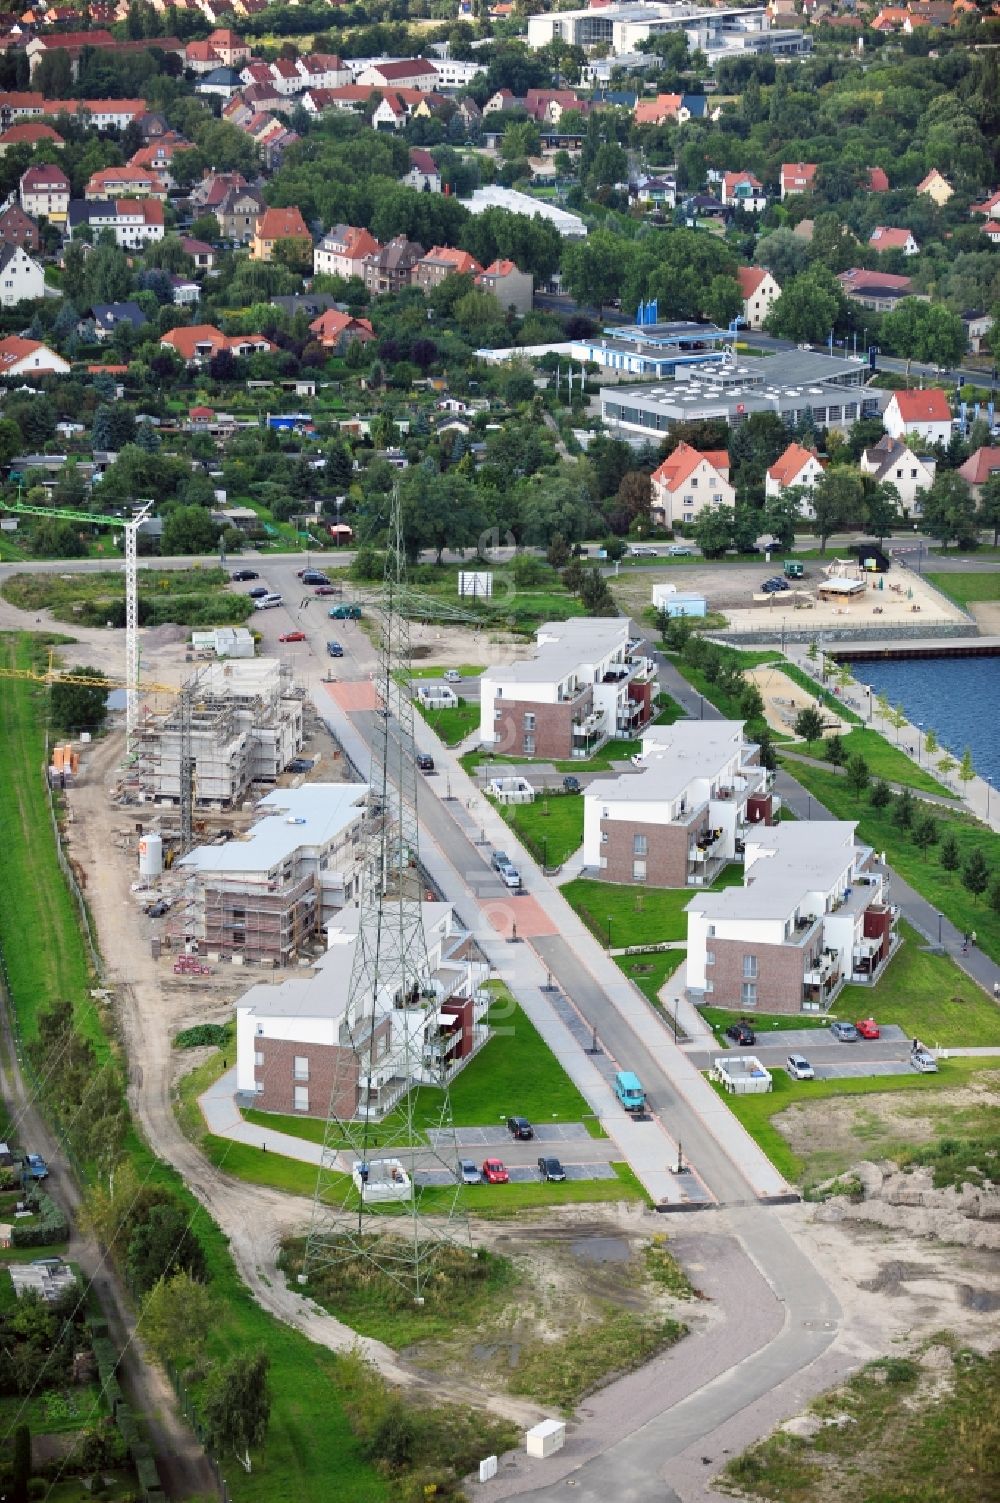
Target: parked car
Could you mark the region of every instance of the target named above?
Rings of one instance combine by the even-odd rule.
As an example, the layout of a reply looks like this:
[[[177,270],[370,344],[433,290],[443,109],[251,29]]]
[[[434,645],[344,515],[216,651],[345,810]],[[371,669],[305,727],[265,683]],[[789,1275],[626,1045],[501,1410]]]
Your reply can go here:
[[[259,573],[253,570],[247,569],[242,569],[233,572],[230,577],[233,582],[245,582],[259,579]]]
[[[165,899],[160,899],[149,906],[146,910],[146,914],[151,918],[159,918],[164,916],[169,910],[171,905],[169,900]]]
[[[453,684],[462,682],[462,675],[459,670],[452,668],[445,671],[443,677],[445,682]]]
[[[837,1041],[846,1042],[851,1042],[860,1040],[860,1035],[855,1025],[847,1022],[838,1021],[831,1024],[831,1031]]]
[[[313,570],[299,571],[298,576],[304,584],[315,585],[325,585],[329,584],[329,579],[327,575],[321,571]]]
[[[502,1161],[498,1158],[487,1158],[482,1165],[482,1179],[489,1184],[503,1184],[509,1182],[509,1175]]]
[[[424,772],[432,772],[436,769],[433,757],[430,754],[424,753],[417,754],[416,763],[418,769]]]
[[[655,547],[642,545],[632,545],[628,551],[628,556],[633,558],[658,557],[659,555],[658,551]]]
[[[869,1040],[878,1039],[880,1036],[880,1027],[871,1017],[857,1021],[855,1024],[858,1034],[864,1039]]]
[[[279,643],[294,643],[303,642],[307,640],[305,632],[299,631],[293,631],[279,635]]]
[[[492,853],[491,860],[491,866],[498,872],[504,867],[511,865],[510,859],[504,851],[496,850]]]
[[[312,770],[314,764],[312,759],[298,757],[291,760],[288,764],[286,770],[290,773],[296,774],[307,773]]]
[[[249,598],[256,599],[266,597],[270,592],[266,586],[261,585],[250,589],[248,593]]]
[[[283,602],[283,597],[279,594],[265,590],[261,596],[255,602],[255,609],[262,610],[279,607]]]
[[[467,1185],[477,1185],[482,1183],[483,1179],[482,1172],[475,1162],[469,1159],[460,1159],[459,1164],[459,1178],[461,1183]]]
[[[786,591],[790,589],[790,584],[783,578],[775,576],[764,581],[761,587],[761,591],[768,594]]]
[[[738,1044],[745,1046],[753,1046],[756,1040],[754,1031],[747,1021],[741,1020],[728,1026],[725,1030],[725,1037]]]
[[[21,1166],[21,1174],[35,1180],[43,1180],[49,1176],[49,1168],[42,1156],[34,1153],[29,1153],[24,1156]]]
[[[566,775],[563,779],[563,788],[565,793],[572,794],[578,794],[582,792],[582,786],[579,779],[573,775]]]
[[[362,615],[362,610],[360,606],[355,604],[340,604],[329,609],[328,616],[332,619],[361,619]]]
[[[537,1163],[542,1179],[547,1182],[562,1182],[566,1180],[566,1173],[559,1159],[554,1157],[539,1157]]]
[[[814,1069],[802,1055],[793,1054],[787,1057],[786,1067],[789,1074],[793,1080],[814,1080]]]
[[[508,889],[515,890],[521,888],[521,877],[517,868],[510,863],[499,869],[499,875],[504,884]]]
[[[337,641],[331,640],[327,642],[327,651],[329,656],[333,658],[342,658],[344,654],[343,646]]]
[[[668,547],[667,552],[667,557],[690,557],[694,556],[694,549],[688,546],[682,545],[675,545]]]
[[[529,1120],[523,1116],[515,1115],[507,1117],[507,1129],[515,1139],[524,1140],[530,1140],[534,1138],[534,1130]]]
[[[315,588],[313,592],[315,596],[322,597],[334,595],[337,591],[337,587],[326,583]]]
[[[938,1069],[935,1057],[927,1050],[921,1046],[911,1049],[910,1062],[911,1068],[920,1073],[937,1073]]]

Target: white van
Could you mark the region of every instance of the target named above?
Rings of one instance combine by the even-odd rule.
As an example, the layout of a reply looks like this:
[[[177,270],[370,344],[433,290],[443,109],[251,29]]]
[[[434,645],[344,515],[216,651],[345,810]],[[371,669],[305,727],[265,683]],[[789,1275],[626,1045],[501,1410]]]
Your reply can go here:
[[[264,610],[280,606],[283,602],[283,597],[277,593],[270,593],[254,601],[257,610]]]

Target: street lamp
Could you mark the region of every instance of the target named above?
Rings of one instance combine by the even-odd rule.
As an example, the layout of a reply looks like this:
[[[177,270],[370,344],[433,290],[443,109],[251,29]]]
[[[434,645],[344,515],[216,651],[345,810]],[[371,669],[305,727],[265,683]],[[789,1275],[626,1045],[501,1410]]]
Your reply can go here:
[[[607,916],[607,947],[610,951],[612,943],[612,916]]]
[[[918,766],[922,766],[922,750],[921,739],[923,730],[923,726],[922,722],[915,722],[915,727],[917,731]]]

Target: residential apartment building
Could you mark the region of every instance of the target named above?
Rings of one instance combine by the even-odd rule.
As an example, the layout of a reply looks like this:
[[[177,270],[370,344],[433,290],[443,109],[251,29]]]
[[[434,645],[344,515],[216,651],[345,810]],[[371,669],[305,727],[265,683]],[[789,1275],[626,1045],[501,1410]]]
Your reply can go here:
[[[163,335],[160,340],[161,346],[173,349],[189,365],[203,364],[221,351],[226,351],[237,357],[243,357],[256,353],[269,353],[277,349],[276,345],[265,336],[258,334],[227,336],[213,325],[199,325],[179,326]]]
[[[893,392],[883,414],[883,423],[887,433],[900,440],[911,434],[928,444],[949,442],[952,430],[952,415],[947,395],[940,387]]]
[[[66,221],[70,201],[71,187],[69,179],[63,170],[57,165],[31,165],[21,176],[19,188],[19,199],[21,208],[24,213],[35,218],[43,217],[58,225]]]
[[[154,172],[133,166],[105,168],[92,174],[85,187],[85,198],[89,201],[117,200],[126,198],[137,199],[151,197],[165,201],[167,197],[166,185]]]
[[[740,266],[736,272],[743,300],[743,320],[750,329],[762,329],[765,320],[781,294],[780,286],[767,268]]]
[[[919,253],[918,243],[910,230],[903,228],[876,226],[873,230],[869,239],[869,245],[878,252],[899,251],[905,256],[909,257]]]
[[[466,275],[475,277],[481,274],[483,269],[475,258],[467,252],[444,246],[434,246],[413,266],[412,283],[427,293],[445,280],[449,275]]]
[[[424,247],[408,240],[403,234],[395,237],[377,251],[366,257],[363,264],[365,285],[369,292],[376,295],[398,292],[411,283],[413,270],[424,254]]]
[[[296,246],[299,259],[306,260],[312,247],[312,236],[297,206],[282,208],[268,208],[260,215],[255,224],[250,253],[251,259],[267,263],[274,259],[276,246],[283,244]]]
[[[989,480],[1000,473],[1000,446],[982,446],[975,451],[958,470],[959,475],[967,482],[976,501],[981,500],[983,488]]]
[[[767,209],[767,198],[762,184],[750,171],[725,172],[722,177],[721,190],[722,203],[726,206],[736,208],[748,213],[760,213]]]
[[[413,978],[403,976],[393,959],[386,955],[363,1001],[351,997],[351,976],[359,941],[359,909],[346,908],[327,924],[328,948],[311,974],[253,986],[237,1003],[237,1090],[251,1097],[259,1110],[325,1117],[331,1108],[341,1118],[382,1118],[413,1085],[435,1085],[454,1077],[490,1037],[485,1018],[491,996],[483,986],[490,972],[469,934],[461,927],[450,904],[430,902],[422,910],[427,959],[416,990],[403,990]]]
[[[524,316],[532,311],[533,303],[534,280],[531,272],[522,272],[513,261],[498,258],[476,277],[476,286],[481,290],[491,293],[505,311],[512,310],[519,316]]]
[[[223,843],[196,847],[178,863],[178,869],[193,879],[174,921],[178,938],[195,939],[206,951],[257,963],[290,964],[305,946],[318,940],[328,920],[357,897],[364,825],[368,816],[366,783],[308,784],[267,794],[258,804],[259,819],[246,834]]]
[[[703,509],[713,505],[734,506],[735,491],[729,480],[729,457],[727,451],[699,451],[682,441],[651,475],[651,520],[653,525],[669,529],[694,522]]]
[[[43,267],[19,245],[0,244],[0,306],[10,307],[24,301],[36,300],[44,298],[45,276]]]
[[[770,790],[770,775],[759,764],[759,747],[745,740],[743,721],[683,721],[668,727],[651,727],[642,734],[642,752],[636,760],[639,772],[593,781],[584,791],[583,865],[611,882],[678,888],[711,884],[725,865],[741,858],[748,827],[775,822],[780,801]]]
[[[309,324],[309,332],[325,348],[342,354],[353,342],[370,343],[376,336],[371,322],[363,318],[358,318],[334,308],[326,310]]]
[[[856,841],[854,821],[812,821],[746,831],[744,886],[697,894],[687,906],[688,924],[687,978],[689,994],[721,1007],[793,1014],[826,1010],[846,982],[873,982],[879,978],[894,945],[894,914],[887,900],[882,870],[875,865],[873,852]]]
[[[16,203],[10,202],[0,213],[0,244],[19,246],[30,252],[39,250],[40,245],[40,236],[37,224]]]
[[[788,489],[797,488],[810,494],[822,476],[823,468],[816,452],[793,441],[767,471],[765,479],[765,496],[776,497]],[[810,500],[804,496],[801,512],[804,517],[812,517],[813,511]]]
[[[41,342],[16,335],[10,335],[0,340],[0,377],[17,376],[31,374],[68,374],[71,369],[70,362]]]
[[[906,442],[887,434],[873,446],[864,450],[858,463],[861,471],[872,476],[879,482],[893,485],[906,514],[919,514],[922,493],[930,488],[936,473],[936,459],[931,456],[915,454]]]
[[[210,207],[208,211],[214,213],[219,225],[221,238],[246,244],[253,239],[255,228],[264,208],[263,198],[255,189],[245,186],[229,188],[214,207]]]
[[[656,689],[654,664],[630,635],[630,623],[624,619],[599,618],[547,623],[537,629],[535,654],[529,659],[505,666],[488,668],[481,680],[481,742],[499,755],[547,759],[565,759],[590,756],[608,740],[636,738],[651,720]]]
[[[799,163],[787,163],[780,166],[780,196],[782,203],[789,196],[814,191],[817,164]]]
[[[381,244],[364,228],[339,224],[328,232],[314,249],[314,272],[346,279],[354,278],[363,279],[365,259],[381,252]]]
[[[434,90],[438,84],[438,72],[434,65],[424,58],[390,61],[375,61],[356,74],[354,81],[357,86],[378,89],[411,89],[426,93]]]
[[[838,275],[838,279],[847,298],[873,311],[881,313],[893,311],[902,298],[914,295],[912,279],[904,275],[885,273],[857,268],[853,268]]]
[[[114,234],[116,243],[123,249],[138,249],[147,243],[162,240],[165,232],[164,205],[157,199],[124,199],[92,202],[74,201],[69,205],[68,234],[71,239],[75,230],[83,226],[89,226],[96,236],[108,229]]]

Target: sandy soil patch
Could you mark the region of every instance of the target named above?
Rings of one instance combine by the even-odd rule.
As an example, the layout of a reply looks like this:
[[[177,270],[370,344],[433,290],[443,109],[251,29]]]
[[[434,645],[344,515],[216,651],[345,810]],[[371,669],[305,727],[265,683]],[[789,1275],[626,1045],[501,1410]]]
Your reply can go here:
[[[1000,635],[1000,602],[972,602],[969,608],[983,634],[993,636]]]
[[[847,734],[852,726],[835,713],[826,702],[820,707],[816,697],[803,689],[781,670],[780,665],[765,664],[745,672],[745,677],[758,688],[764,701],[766,721],[776,731],[786,736],[793,727],[798,714],[805,708],[821,708],[826,724],[836,724],[837,734]]]
[[[737,608],[728,607],[726,612],[733,627],[745,629],[765,621],[788,625],[789,629],[837,627],[842,628],[883,627],[894,624],[933,627],[946,622],[960,622],[966,619],[963,612],[923,579],[909,571],[895,566],[882,576],[871,575],[866,582],[867,588],[857,596],[833,602],[819,600],[817,591],[824,581],[823,562],[815,559],[807,564],[807,576],[794,596],[780,592],[771,596],[768,604],[756,604],[744,598]]]

